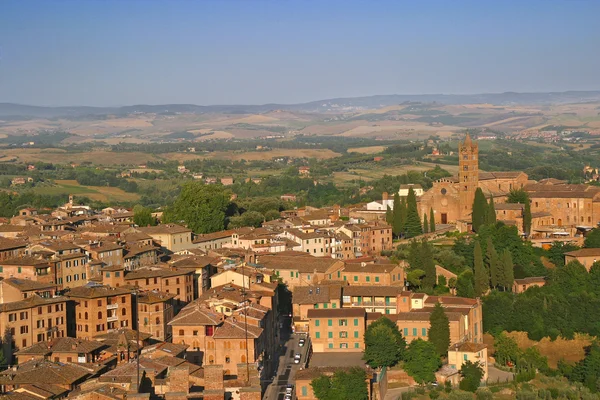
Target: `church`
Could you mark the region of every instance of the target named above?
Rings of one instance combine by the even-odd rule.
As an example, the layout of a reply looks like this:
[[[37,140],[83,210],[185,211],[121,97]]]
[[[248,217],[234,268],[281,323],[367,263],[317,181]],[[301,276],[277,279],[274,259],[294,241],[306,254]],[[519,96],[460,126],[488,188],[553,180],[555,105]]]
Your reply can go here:
[[[476,189],[481,188],[486,197],[494,199],[497,219],[508,224],[516,224],[522,231],[523,205],[506,203],[507,197],[511,190],[523,189],[529,194],[532,217],[532,235],[559,230],[571,235],[588,230],[600,224],[600,187],[582,184],[571,184],[555,179],[547,179],[537,182],[529,179],[527,174],[521,171],[511,172],[480,172],[478,166],[479,151],[478,144],[467,134],[463,142],[459,144],[459,169],[458,176],[441,179],[433,183],[433,187],[419,197],[419,214],[429,216],[429,210],[433,209],[436,224],[453,224],[466,226],[471,220],[472,207]]]

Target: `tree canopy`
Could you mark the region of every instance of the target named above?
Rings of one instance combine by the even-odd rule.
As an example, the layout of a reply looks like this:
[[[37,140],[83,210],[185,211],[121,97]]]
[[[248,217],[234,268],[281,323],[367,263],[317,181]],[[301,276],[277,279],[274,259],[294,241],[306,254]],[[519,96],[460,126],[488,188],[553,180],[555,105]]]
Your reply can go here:
[[[488,204],[484,194],[481,188],[477,188],[475,192],[474,201],[472,207],[472,227],[473,231],[478,232],[481,226],[486,223],[486,216],[488,209]]]
[[[459,372],[462,378],[459,384],[459,388],[466,391],[473,392],[477,391],[479,387],[484,374],[483,368],[481,366],[479,362],[473,363],[467,359],[463,364]]]
[[[322,375],[312,380],[311,385],[315,397],[319,400],[368,400],[368,391],[366,379],[368,377],[363,369],[356,367],[348,369],[339,369],[332,376]]]
[[[389,367],[395,365],[403,358],[406,346],[406,341],[402,336],[396,324],[386,317],[381,317],[368,326],[364,336],[365,348],[363,358],[372,368]]]
[[[407,202],[407,210],[405,226],[406,236],[410,238],[423,234],[423,230],[417,206],[416,194],[411,186],[408,191]]]
[[[447,354],[450,343],[450,327],[449,320],[441,304],[437,302],[430,316],[430,328],[428,334],[428,339],[435,347],[437,352],[440,356],[444,356]]]
[[[441,361],[434,344],[428,341],[424,341],[421,339],[411,341],[407,348],[405,359],[404,367],[406,371],[419,384],[435,381],[435,371],[437,371],[441,365]]]

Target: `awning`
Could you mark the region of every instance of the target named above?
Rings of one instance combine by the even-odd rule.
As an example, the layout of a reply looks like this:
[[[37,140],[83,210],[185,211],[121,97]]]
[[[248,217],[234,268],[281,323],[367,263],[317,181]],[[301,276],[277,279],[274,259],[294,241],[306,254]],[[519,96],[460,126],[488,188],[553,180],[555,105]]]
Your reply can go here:
[[[565,236],[569,236],[570,234],[567,232],[553,232],[553,235]]]

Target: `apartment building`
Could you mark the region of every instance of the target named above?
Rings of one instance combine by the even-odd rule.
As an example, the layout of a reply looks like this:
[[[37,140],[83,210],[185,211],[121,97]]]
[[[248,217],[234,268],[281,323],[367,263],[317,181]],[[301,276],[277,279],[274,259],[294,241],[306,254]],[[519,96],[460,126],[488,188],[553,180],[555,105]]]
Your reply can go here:
[[[366,328],[367,314],[365,310],[361,308],[342,308],[340,309],[312,309],[307,311],[307,317],[309,320],[309,330],[311,338],[313,351],[316,353],[323,352],[359,352],[364,351],[364,333]]]
[[[18,364],[23,364],[28,361],[32,360],[36,360],[40,361],[45,360],[63,363],[92,363],[97,361],[100,357],[100,352],[105,346],[101,343],[97,341],[84,340],[68,337],[60,337],[54,339],[41,342],[20,350],[15,353]]]
[[[0,277],[5,278],[13,278],[26,279],[46,283],[57,283],[58,279],[54,265],[52,265],[46,260],[38,257],[28,256],[21,256],[21,257],[4,260],[0,266]]]
[[[86,285],[89,273],[88,257],[83,248],[70,242],[62,241],[43,241],[29,247],[30,253],[47,259],[54,267],[56,283],[64,288],[76,287]]]
[[[343,261],[327,258],[313,257],[307,254],[298,253],[294,252],[294,255],[290,255],[289,252],[282,254],[268,254],[257,256],[256,263],[277,275],[288,287],[291,291],[296,286],[304,286],[315,285],[324,280],[333,279],[337,279],[332,277],[341,276],[341,272],[344,267]]]
[[[167,293],[174,295],[176,312],[193,300],[193,279],[194,271],[174,268],[150,267],[144,267],[127,273],[124,278],[126,283],[139,288],[145,291],[152,291],[154,290]]]
[[[44,283],[27,279],[11,278],[0,280],[0,304],[18,301],[37,295],[43,298],[50,298],[56,294],[58,287],[55,283]]]
[[[123,265],[123,254],[124,250],[122,245],[112,242],[101,241],[90,244],[85,247],[89,254],[91,259],[92,260],[101,262],[108,266],[118,266]]]
[[[403,286],[376,286],[350,285],[342,287],[342,308],[363,308],[368,313],[381,313],[382,315],[397,314],[398,297],[403,293]]]
[[[138,323],[140,332],[144,332],[150,334],[155,340],[166,341],[171,338],[171,330],[168,324],[174,317],[175,313],[174,299],[175,294],[153,290],[140,292],[137,296]]]
[[[15,346],[19,349],[57,337],[63,337],[68,335],[67,326],[67,305],[68,299],[64,297],[43,298],[35,294],[25,299],[14,302],[0,304],[0,328],[3,332],[8,329]]]
[[[67,292],[67,297],[75,302],[75,317],[73,321],[69,321],[73,326],[77,338],[91,339],[95,337],[120,328],[124,328],[133,327],[133,320],[132,297],[131,290],[89,283],[88,285],[74,288]]]
[[[333,284],[331,285],[303,286],[296,286],[293,291],[292,298],[293,326],[294,332],[309,332],[309,327],[308,312],[313,309],[337,309],[341,308],[342,286]]]
[[[361,262],[357,263],[350,260],[345,262],[344,266],[341,272],[341,276],[344,281],[351,285],[357,285],[368,286],[373,285],[378,286],[382,285],[389,286],[398,286],[403,287],[405,279],[405,268],[402,264],[366,262]]]
[[[5,239],[0,237],[0,262],[6,260],[20,257],[24,255],[27,247],[27,242],[21,240],[17,240]]]
[[[152,237],[153,241],[162,247],[172,252],[176,252],[194,247],[192,243],[192,230],[177,224],[163,224],[165,225],[160,225],[148,227],[132,228],[124,233],[136,232],[140,232]]]

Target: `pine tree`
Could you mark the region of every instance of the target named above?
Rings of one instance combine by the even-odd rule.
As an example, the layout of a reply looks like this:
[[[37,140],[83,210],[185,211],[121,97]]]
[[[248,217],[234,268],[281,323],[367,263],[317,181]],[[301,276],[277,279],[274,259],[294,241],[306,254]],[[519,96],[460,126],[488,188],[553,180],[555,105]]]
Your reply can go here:
[[[504,283],[503,277],[504,267],[500,260],[491,238],[487,238],[486,260],[487,266],[490,273],[491,287],[496,288]]]
[[[428,334],[428,340],[434,344],[439,355],[443,356],[447,354],[450,343],[450,327],[449,320],[441,304],[437,302],[434,308],[430,315],[430,328]]]
[[[492,225],[496,223],[496,215],[493,197],[490,197],[490,198],[486,214],[486,224],[488,225]]]
[[[514,281],[514,266],[511,253],[508,249],[504,249],[502,256],[503,274],[503,280],[502,285],[505,289],[512,289]]]
[[[422,281],[422,284],[424,287],[433,289],[437,281],[436,276],[435,262],[433,256],[431,246],[424,238],[421,242],[421,250],[422,268],[425,273],[425,276]]]
[[[479,297],[483,295],[488,291],[490,278],[489,277],[489,273],[487,269],[484,264],[483,259],[482,251],[480,243],[476,240],[474,250],[474,288],[476,297]]]
[[[431,232],[435,232],[436,228],[435,223],[435,218],[433,208],[430,208],[430,215],[429,220],[430,226],[429,231]]]
[[[388,204],[386,211],[386,220],[387,224],[393,227],[394,219],[394,214],[392,210]]]
[[[424,214],[423,219],[423,233],[428,233],[429,228],[429,224],[427,218],[427,214]]]
[[[486,216],[488,208],[488,205],[482,190],[481,188],[477,188],[474,199],[472,210],[472,225],[473,231],[477,232],[481,226],[485,224],[486,220]]]
[[[402,220],[402,205],[399,194],[395,193],[393,202],[392,221],[392,229],[393,233],[396,237],[400,237],[402,230],[403,221]]]
[[[423,233],[423,229],[421,224],[421,220],[418,212],[416,196],[414,191],[411,186],[409,190],[407,198],[407,213],[405,223],[405,228],[406,236],[409,238],[417,236]]]

